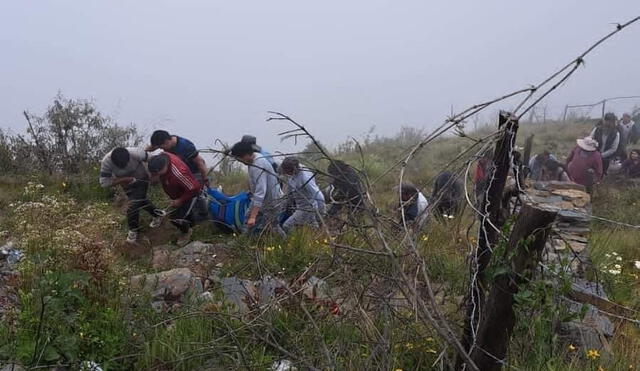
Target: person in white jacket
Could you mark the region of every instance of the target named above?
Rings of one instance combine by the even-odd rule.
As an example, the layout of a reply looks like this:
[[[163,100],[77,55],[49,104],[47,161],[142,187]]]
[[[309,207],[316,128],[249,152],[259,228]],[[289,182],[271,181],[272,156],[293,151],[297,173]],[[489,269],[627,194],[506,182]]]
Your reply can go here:
[[[408,225],[415,227],[416,230],[423,228],[426,224],[428,216],[428,208],[429,204],[426,197],[419,190],[416,186],[409,182],[403,182],[400,187],[400,197],[401,211],[404,215],[404,219]],[[400,219],[402,223],[402,214]]]
[[[249,180],[251,196],[251,202],[247,218],[246,225],[250,233],[259,233],[265,230],[271,230],[281,235],[284,234],[278,223],[278,219],[281,209],[280,205],[282,194],[278,178],[271,163],[265,157],[256,154],[256,150],[251,143],[241,141],[235,144],[231,150],[231,155],[248,166]]]
[[[308,225],[314,228],[318,228],[318,217],[325,214],[325,201],[324,196],[315,181],[315,175],[310,171],[301,167],[299,159],[295,157],[286,157],[280,166],[281,172],[287,179],[287,194],[295,204],[295,209],[293,213],[283,224],[284,231],[288,233],[298,226]]]

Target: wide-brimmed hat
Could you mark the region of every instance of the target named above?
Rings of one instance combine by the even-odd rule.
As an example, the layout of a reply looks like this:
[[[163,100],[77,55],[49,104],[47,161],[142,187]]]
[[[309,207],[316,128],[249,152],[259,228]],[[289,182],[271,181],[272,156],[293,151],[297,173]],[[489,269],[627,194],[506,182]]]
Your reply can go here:
[[[577,139],[577,145],[582,149],[589,152],[596,151],[598,147],[598,142],[594,139],[590,137],[586,137],[581,139]]]

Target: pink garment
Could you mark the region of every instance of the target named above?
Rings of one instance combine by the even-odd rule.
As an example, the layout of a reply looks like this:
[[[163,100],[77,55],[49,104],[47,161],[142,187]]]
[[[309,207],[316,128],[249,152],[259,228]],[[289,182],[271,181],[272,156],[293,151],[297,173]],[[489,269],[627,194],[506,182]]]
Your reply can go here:
[[[577,145],[572,151],[567,160],[567,168],[569,176],[573,182],[586,186],[590,186],[595,183],[601,180],[603,175],[603,170],[602,157],[599,151],[594,151],[590,152],[582,149]],[[588,171],[593,169],[593,174]]]

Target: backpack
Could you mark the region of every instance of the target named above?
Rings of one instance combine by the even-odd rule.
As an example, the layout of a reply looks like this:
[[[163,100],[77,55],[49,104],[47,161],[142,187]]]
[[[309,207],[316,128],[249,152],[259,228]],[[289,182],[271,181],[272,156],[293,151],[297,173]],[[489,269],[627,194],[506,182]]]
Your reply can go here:
[[[250,202],[250,196],[248,192],[242,192],[232,196],[228,196],[216,189],[208,189],[207,190],[209,204],[208,209],[213,222],[226,228],[233,232],[241,232],[244,228],[246,215]]]

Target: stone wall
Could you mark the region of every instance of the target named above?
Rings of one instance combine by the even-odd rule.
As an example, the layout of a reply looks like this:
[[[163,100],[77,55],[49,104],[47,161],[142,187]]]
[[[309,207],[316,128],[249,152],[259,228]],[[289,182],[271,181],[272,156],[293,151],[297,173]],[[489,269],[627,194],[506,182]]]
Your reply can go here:
[[[604,355],[610,354],[609,338],[614,335],[614,327],[611,321],[598,307],[598,303],[608,303],[608,297],[599,283],[588,281],[588,274],[591,264],[589,254],[589,228],[591,213],[591,198],[582,185],[569,182],[535,182],[528,187],[525,196],[528,200],[543,208],[557,211],[558,215],[554,223],[551,236],[545,247],[542,258],[543,272],[551,278],[569,275],[571,282],[571,290],[567,296],[558,299],[573,313],[586,313],[583,318],[559,324],[557,330],[561,340],[568,346],[583,350],[597,349]],[[583,351],[575,354],[585,354]]]

